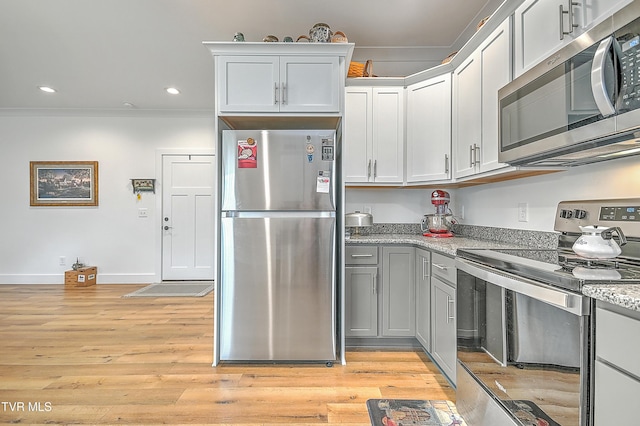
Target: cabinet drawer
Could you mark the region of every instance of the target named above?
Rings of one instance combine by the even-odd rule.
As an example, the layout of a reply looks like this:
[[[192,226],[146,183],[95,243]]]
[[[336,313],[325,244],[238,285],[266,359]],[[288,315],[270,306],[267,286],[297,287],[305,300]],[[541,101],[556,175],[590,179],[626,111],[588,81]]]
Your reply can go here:
[[[345,263],[348,265],[377,265],[378,261],[378,246],[359,246],[347,245],[345,252]]]
[[[623,369],[640,378],[640,364],[638,361],[638,352],[640,352],[640,340],[628,337],[631,336],[640,336],[640,320],[606,309],[598,308],[596,311],[596,357],[602,359]],[[634,314],[630,310],[628,314]]]
[[[439,254],[434,252],[432,255],[432,264],[431,273],[433,276],[437,276],[453,284],[457,283],[456,282],[456,274],[455,259],[450,257]]]

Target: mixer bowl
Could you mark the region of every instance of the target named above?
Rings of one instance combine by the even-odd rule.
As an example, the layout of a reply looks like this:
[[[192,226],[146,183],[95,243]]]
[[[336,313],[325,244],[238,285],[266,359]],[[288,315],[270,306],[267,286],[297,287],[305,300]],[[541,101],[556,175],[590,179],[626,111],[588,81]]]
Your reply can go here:
[[[428,214],[423,217],[421,224],[422,232],[439,233],[445,233],[450,232],[453,224],[453,215],[449,214]]]

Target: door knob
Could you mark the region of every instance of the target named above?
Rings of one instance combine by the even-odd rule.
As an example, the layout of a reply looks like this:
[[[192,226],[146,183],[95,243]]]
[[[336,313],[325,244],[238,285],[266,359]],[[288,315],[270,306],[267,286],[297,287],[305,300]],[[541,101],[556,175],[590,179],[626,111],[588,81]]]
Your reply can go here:
[[[163,228],[164,230],[168,230],[173,228],[169,226],[168,226],[165,225]]]

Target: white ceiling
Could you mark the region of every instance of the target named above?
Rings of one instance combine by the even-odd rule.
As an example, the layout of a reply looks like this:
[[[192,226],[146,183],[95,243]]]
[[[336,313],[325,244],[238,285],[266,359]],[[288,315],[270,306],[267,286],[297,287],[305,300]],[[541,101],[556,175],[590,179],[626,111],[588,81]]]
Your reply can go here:
[[[342,30],[358,49],[377,48],[419,52],[425,47],[437,47],[449,50],[464,43],[463,36],[475,28],[478,18],[495,10],[497,0],[234,0],[0,0],[0,111],[60,108],[76,110],[127,110],[123,103],[130,102],[139,110],[183,110],[200,111],[213,109],[213,59],[201,41],[231,41],[235,32],[243,32],[247,41],[261,41],[264,36],[272,33],[281,39],[288,35],[297,38],[318,22],[328,23],[333,31]],[[56,94],[48,94],[37,89],[42,84],[58,89]],[[181,95],[171,96],[163,90],[171,85],[180,89]]]

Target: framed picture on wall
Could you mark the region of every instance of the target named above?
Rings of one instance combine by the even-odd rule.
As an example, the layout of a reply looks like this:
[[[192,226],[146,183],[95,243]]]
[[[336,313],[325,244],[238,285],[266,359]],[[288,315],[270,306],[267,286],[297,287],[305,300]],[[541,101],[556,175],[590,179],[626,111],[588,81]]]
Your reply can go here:
[[[30,161],[30,206],[98,206],[98,161]]]

